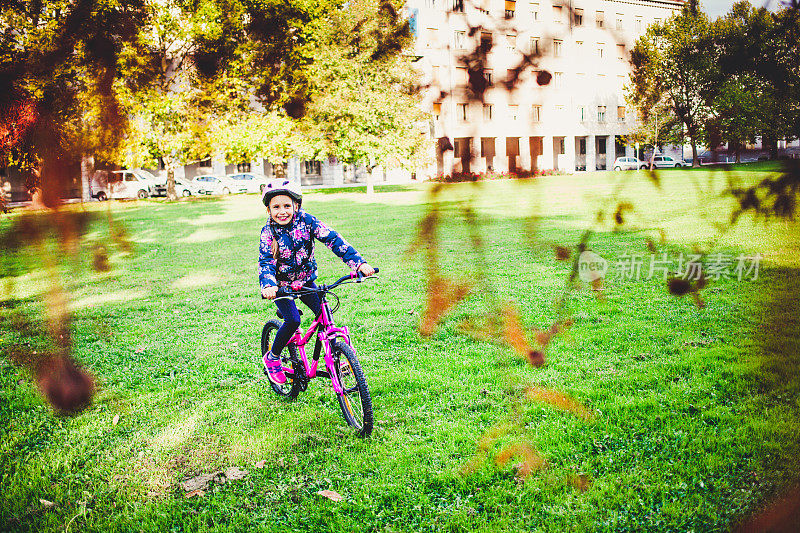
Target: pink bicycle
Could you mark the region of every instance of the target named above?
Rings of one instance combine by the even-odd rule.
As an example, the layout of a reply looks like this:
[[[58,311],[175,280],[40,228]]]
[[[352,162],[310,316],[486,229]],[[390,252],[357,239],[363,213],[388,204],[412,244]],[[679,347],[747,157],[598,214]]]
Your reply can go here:
[[[373,428],[373,414],[371,398],[363,371],[359,362],[347,327],[336,327],[332,315],[339,307],[339,298],[331,291],[343,283],[359,283],[368,278],[354,271],[329,285],[323,285],[315,289],[304,288],[298,291],[287,288],[279,289],[277,298],[296,298],[315,291],[320,296],[322,313],[311,324],[306,332],[299,327],[289,341],[282,353],[282,368],[287,377],[286,383],[280,384],[270,383],[273,390],[281,396],[293,399],[306,389],[310,380],[316,377],[326,377],[330,379],[344,417],[348,424],[355,428],[360,436],[369,436]],[[275,335],[282,324],[281,320],[273,319],[264,324],[261,339],[261,355],[268,350]],[[316,332],[316,340],[311,362],[307,359],[305,347]],[[323,355],[325,370],[318,369],[319,355]],[[328,294],[337,299],[332,309],[328,302]],[[277,316],[283,318],[279,310]]]

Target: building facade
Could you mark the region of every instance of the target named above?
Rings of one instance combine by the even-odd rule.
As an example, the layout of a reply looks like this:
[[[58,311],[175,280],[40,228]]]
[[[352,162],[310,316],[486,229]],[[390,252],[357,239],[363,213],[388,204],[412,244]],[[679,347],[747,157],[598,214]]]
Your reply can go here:
[[[634,147],[623,145],[623,137],[636,129],[636,113],[626,106],[624,90],[630,72],[629,53],[636,39],[646,31],[647,25],[668,18],[683,6],[682,0],[412,0],[409,4],[415,38],[415,53],[423,85],[427,87],[423,107],[431,116],[431,132],[436,141],[434,163],[425,174],[449,174],[453,172],[500,172],[539,169],[553,169],[567,172],[610,168],[616,156],[634,155]]]

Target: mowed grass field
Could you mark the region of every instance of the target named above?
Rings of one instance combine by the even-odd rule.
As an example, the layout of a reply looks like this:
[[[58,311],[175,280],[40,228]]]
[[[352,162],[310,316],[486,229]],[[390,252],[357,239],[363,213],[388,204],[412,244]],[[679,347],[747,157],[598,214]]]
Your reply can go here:
[[[303,207],[343,234],[381,272],[379,281],[342,287],[336,321],[350,327],[372,393],[376,424],[372,437],[360,440],[345,423],[331,388],[318,379],[293,403],[277,398],[260,372],[260,326],[274,315],[274,306],[258,298],[257,242],[266,214],[255,194],[172,203],[154,200],[89,206],[98,214],[85,243],[107,242],[113,271],[100,274],[69,260],[60,269],[73,309],[74,357],[95,376],[98,391],[91,406],[75,417],[57,417],[39,394],[32,376],[0,357],[0,531],[728,531],[800,478],[799,253],[797,223],[755,221],[748,216],[720,234],[734,203],[719,194],[730,177],[754,184],[771,170],[765,166],[737,172],[663,171],[659,189],[642,173],[598,173],[448,186],[440,192],[439,258],[442,275],[475,280],[471,294],[447,314],[433,336],[421,339],[417,328],[426,304],[426,254],[414,237],[431,200],[431,184],[380,188],[372,198],[357,190],[307,193]],[[575,247],[587,227],[596,229],[589,248],[611,262],[628,254],[650,255],[645,239],[672,258],[714,238],[714,253],[763,255],[757,279],[721,278],[702,290],[703,309],[689,297],[670,296],[662,279],[607,279],[600,299],[588,286],[572,289],[563,310],[554,304],[564,294],[572,262],[557,260],[553,246]],[[472,339],[458,324],[493,312],[496,301],[515,303],[531,344],[534,328],[545,329],[565,310],[573,325],[547,346],[545,367],[532,368],[506,345]],[[21,337],[10,319],[15,314],[41,318],[48,275],[40,267],[4,283],[0,345],[28,343],[30,349],[45,341]],[[526,383],[561,392],[593,411],[590,421],[547,403],[515,401]],[[515,442],[527,442],[545,461],[523,482],[518,479],[517,460],[494,461],[503,446]],[[234,466],[249,472],[241,479],[211,484],[202,495],[187,497],[179,482]],[[121,254],[108,237],[107,207],[134,243],[134,254]],[[322,245],[316,247],[322,282],[334,280],[347,268]],[[472,206],[485,247],[474,249],[462,210]],[[485,432],[510,423],[511,431],[498,431],[483,463],[473,461]],[[620,202],[630,203],[616,232],[609,220]],[[333,502],[317,492],[333,490],[343,498]]]

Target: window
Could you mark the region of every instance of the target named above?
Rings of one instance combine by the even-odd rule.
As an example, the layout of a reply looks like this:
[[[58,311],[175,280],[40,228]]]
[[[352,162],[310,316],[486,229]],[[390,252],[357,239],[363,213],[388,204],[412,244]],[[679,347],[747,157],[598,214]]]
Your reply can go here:
[[[562,105],[556,105],[555,108],[556,119],[559,120],[564,120],[566,112],[566,107]]]
[[[506,41],[508,49],[513,50],[517,49],[516,48],[516,36],[514,35],[506,35]]]
[[[433,105],[433,113],[435,120],[439,120],[440,116],[441,116],[441,109],[442,105],[441,102],[434,102]]]
[[[493,41],[492,32],[481,32],[480,41],[480,47],[483,52],[489,52],[492,47]]]
[[[562,55],[562,47],[563,41],[561,40],[555,39],[553,42],[553,56],[556,57],[561,57]]]
[[[321,161],[304,161],[305,173],[307,175],[321,175]]]
[[[583,9],[577,9],[576,7],[573,14],[573,18],[574,26],[582,26],[583,24]]]
[[[505,18],[510,19],[514,18],[515,14],[515,4],[516,4],[515,0],[505,0]]]
[[[463,13],[464,11],[464,0],[453,0],[453,11],[455,12],[459,12]]]
[[[533,21],[537,21],[539,17],[539,10],[540,6],[538,2],[534,3],[530,3],[531,18]]]
[[[439,82],[440,84],[442,80],[441,71],[441,67],[439,66],[433,66],[432,69],[432,78],[434,82]]]
[[[642,30],[642,18],[639,16],[638,15],[635,19],[635,29],[637,32],[641,32]]]
[[[586,107],[584,106],[579,106],[578,109],[578,119],[581,123],[586,121]]]
[[[622,31],[623,29],[624,23],[624,19],[622,14],[618,13],[616,15],[616,30],[618,31]]]
[[[601,123],[605,122],[606,118],[606,106],[598,106],[597,109],[597,121]]]
[[[454,35],[455,35],[454,43],[456,49],[466,49],[466,31],[456,31]]]
[[[625,83],[625,76],[623,75],[619,75],[618,74],[617,79],[618,88],[621,89],[624,87]]]
[[[617,109],[617,120],[622,123],[625,122],[626,116],[626,110],[625,106],[618,106]]]
[[[427,31],[429,37],[425,47],[430,48],[435,47],[438,43],[438,30],[435,28],[428,28]]]
[[[435,8],[436,6],[436,0],[426,0],[426,6],[429,8]]]
[[[484,104],[483,107],[483,120],[487,122],[492,120],[492,110],[493,106],[490,104]]]
[[[541,106],[539,105],[533,105],[531,111],[531,120],[534,122],[540,122],[541,120]]]
[[[530,53],[533,55],[539,55],[539,37],[532,37],[530,40]]]
[[[519,117],[519,106],[517,105],[509,105],[509,115],[511,120],[513,121],[517,121]]]
[[[466,67],[456,67],[456,78],[455,82],[459,85],[468,85],[468,71]]]
[[[484,77],[487,83],[487,86],[492,86],[493,80],[493,70],[491,69],[485,69],[483,72]]]
[[[604,89],[606,85],[606,75],[604,74],[598,74],[597,77],[597,84],[599,88]]]
[[[553,21],[556,23],[562,23],[563,21],[563,7],[559,5],[555,6],[553,6]]]
[[[579,155],[586,155],[586,137],[582,137],[579,141]]]
[[[625,45],[623,44],[618,44],[616,45],[617,51],[617,56],[618,60],[623,61],[627,58],[627,54],[626,52]]]
[[[576,51],[578,55],[581,55],[582,54],[584,50],[583,45],[584,47],[584,42],[582,41],[576,41]]]
[[[563,72],[554,72],[554,87],[559,88],[563,87]]]
[[[655,18],[654,21],[655,24],[659,24],[661,23],[661,19],[659,18]]]
[[[604,56],[604,49],[605,43],[597,43],[597,56],[602,59]]]
[[[460,121],[465,122],[468,120],[468,103],[458,103],[457,106],[457,116]]]
[[[596,14],[596,25],[599,29],[604,27],[604,12],[602,11],[597,11]]]

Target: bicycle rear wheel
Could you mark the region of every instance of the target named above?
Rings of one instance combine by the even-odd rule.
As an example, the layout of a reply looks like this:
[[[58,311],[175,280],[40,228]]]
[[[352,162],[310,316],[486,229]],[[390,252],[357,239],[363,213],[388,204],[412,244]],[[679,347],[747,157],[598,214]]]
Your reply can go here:
[[[373,412],[371,398],[363,371],[352,347],[345,343],[341,339],[337,339],[333,345],[333,352],[335,368],[339,381],[343,388],[343,393],[337,396],[344,417],[348,424],[355,428],[360,436],[365,437],[371,434],[373,427]]]
[[[282,366],[293,368],[294,374],[286,373],[287,381],[282,384],[277,384],[269,381],[270,385],[275,393],[281,396],[291,399],[296,398],[302,389],[304,372],[297,356],[297,351],[294,345],[288,344],[281,353]],[[270,349],[278,329],[282,326],[281,320],[273,319],[265,324],[262,331],[261,342],[261,357]]]

